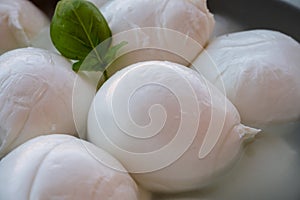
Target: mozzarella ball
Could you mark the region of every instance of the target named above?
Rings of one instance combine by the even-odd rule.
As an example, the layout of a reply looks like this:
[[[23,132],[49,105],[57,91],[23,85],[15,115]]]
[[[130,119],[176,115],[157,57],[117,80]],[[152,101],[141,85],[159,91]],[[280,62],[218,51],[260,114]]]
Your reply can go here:
[[[12,200],[19,199],[35,199],[46,200],[54,199],[77,200],[88,199],[92,200],[105,199],[117,200],[121,199],[128,200],[138,200],[138,189],[135,183],[118,161],[110,155],[101,149],[87,142],[68,135],[58,135],[40,136],[24,143],[1,160],[0,165],[0,178],[2,185],[0,188],[0,199]],[[113,168],[107,166],[107,163],[116,168],[122,168],[124,171],[117,171]]]
[[[45,27],[49,25],[49,20],[34,4],[29,1],[25,0],[1,0],[0,7],[0,54],[1,54],[9,50],[15,49],[21,47],[25,47],[33,45],[31,42],[34,37],[38,35],[41,30]]]
[[[125,167],[142,186],[151,191],[170,192],[184,191],[203,187],[212,182],[233,165],[238,157],[244,140],[252,137],[259,131],[240,124],[240,117],[234,106],[228,101],[226,97],[196,72],[184,66],[170,62],[154,61],[147,61],[132,65],[120,71],[106,81],[97,93],[90,108],[88,119],[88,140],[109,152],[123,163]]]
[[[72,71],[71,63],[63,57],[59,55],[45,50],[28,47],[29,48],[18,49],[7,52],[0,57],[0,137],[0,157],[1,157],[17,146],[29,139],[40,135],[60,133],[68,133],[72,135],[76,135],[76,129],[73,117],[72,105],[73,87],[76,77],[76,73]],[[86,107],[86,111],[77,111],[79,113],[87,115],[89,107],[85,106],[86,102],[82,101],[81,105]],[[81,89],[84,90],[83,83]],[[77,103],[74,107],[78,107]]]
[[[193,64],[194,68],[220,89],[224,83],[226,95],[237,108],[241,116],[242,122],[248,125],[259,127],[270,126],[274,124],[286,123],[300,119],[300,81],[299,77],[300,73],[300,44],[290,37],[279,32],[267,30],[252,30],[225,35],[218,38],[211,42],[204,53],[199,56]]]
[[[112,74],[118,70],[137,62],[155,60],[170,61],[186,65],[190,64],[201,51],[211,36],[214,26],[214,18],[207,8],[206,0],[178,0],[174,1],[164,0],[114,0],[108,2],[100,9],[107,21],[113,33],[113,46],[125,40],[128,44],[121,49],[122,54],[118,57],[117,63],[112,66],[108,69],[108,73]]]
[[[214,20],[212,15],[207,8],[206,1],[204,0],[197,0],[193,1],[189,0],[178,0],[174,1],[164,0],[114,0],[105,5],[101,10],[106,18],[109,24],[113,34],[119,33],[125,31],[135,28],[154,27],[166,28],[178,31],[189,36],[204,46],[210,37],[214,26]]]

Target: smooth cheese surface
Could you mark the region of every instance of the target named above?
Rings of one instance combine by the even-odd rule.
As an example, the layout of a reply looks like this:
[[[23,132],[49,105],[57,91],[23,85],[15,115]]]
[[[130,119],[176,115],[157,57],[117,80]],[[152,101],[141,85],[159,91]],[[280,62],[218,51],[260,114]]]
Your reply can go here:
[[[29,1],[25,0],[1,0],[0,9],[0,54],[13,49],[23,47],[31,46],[33,38],[39,34],[41,30],[49,25],[49,20],[44,13],[37,8],[34,4]]]
[[[239,114],[233,105],[228,101],[226,97],[196,72],[184,66],[169,62],[155,61],[148,61],[132,65],[120,71],[110,78],[100,89],[96,95],[89,111],[87,139],[93,143],[109,152],[121,161],[137,182],[147,189],[154,191],[169,192],[185,191],[205,186],[213,181],[223,172],[234,164],[239,155],[244,139],[255,135],[258,131],[241,125]]]
[[[68,133],[73,135],[77,135],[73,116],[72,105],[73,85],[76,77],[76,73],[72,71],[71,63],[61,56],[53,52],[35,48],[24,48],[7,52],[0,57],[0,125],[0,155],[1,157],[17,146],[29,139],[36,136],[41,135],[60,133]]]
[[[200,54],[193,64],[193,67],[203,75],[216,86],[220,89],[224,83],[226,95],[238,109],[244,124],[260,127],[299,120],[300,116],[300,81],[299,77],[300,73],[300,44],[287,35],[279,32],[267,30],[252,30],[225,35],[217,38],[209,44],[205,53]]]
[[[214,20],[212,15],[207,8],[206,1],[202,0],[179,0],[175,1],[169,0],[116,0],[110,2],[103,7],[101,9],[108,22],[113,33],[114,34],[135,28],[154,27],[166,28],[178,31],[191,37],[202,45],[204,45],[210,37],[214,26]]]
[[[6,156],[0,163],[0,179],[3,184],[0,190],[0,198],[8,200],[23,199],[39,199],[43,200],[52,199],[78,200],[87,199],[96,200],[101,199],[120,200],[118,199],[131,200],[138,200],[138,189],[136,184],[117,160],[101,149],[87,142],[68,135],[62,135],[58,134],[56,135],[40,136],[25,143]],[[105,163],[110,163],[110,166],[123,169],[123,171],[117,171],[105,165]]]
[[[178,0],[174,1],[168,0],[116,0],[109,1],[103,6],[100,9],[107,21],[112,31],[113,45],[116,45],[124,41],[128,43],[119,52],[127,54],[123,56],[118,56],[118,60],[108,69],[108,73],[111,74],[127,66],[137,62],[154,60],[169,61],[185,65],[189,65],[202,50],[210,38],[212,34],[214,26],[214,18],[207,8],[206,0]]]

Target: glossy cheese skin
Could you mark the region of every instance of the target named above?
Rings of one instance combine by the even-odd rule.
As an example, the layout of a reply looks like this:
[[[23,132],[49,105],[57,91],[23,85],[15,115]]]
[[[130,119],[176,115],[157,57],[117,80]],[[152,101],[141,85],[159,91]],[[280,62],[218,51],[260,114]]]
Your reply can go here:
[[[32,41],[45,27],[49,26],[50,21],[49,20],[44,13],[37,8],[32,2],[25,0],[1,0],[0,7],[0,55],[5,52],[13,49],[23,47],[27,47],[32,45]]]
[[[187,35],[195,40],[200,44],[204,46],[210,37],[214,27],[214,20],[212,15],[207,8],[206,1],[204,0],[175,0],[177,1],[169,0],[114,0],[106,4],[101,10],[106,18],[113,33],[114,34],[129,30],[131,29],[149,27],[155,27],[172,29]]]
[[[71,63],[61,56],[52,52],[40,49],[28,47],[7,52],[0,57],[0,136],[0,158],[17,146],[29,139],[41,135],[63,133],[67,133],[73,135],[77,135],[75,124],[73,118],[72,105],[73,85],[76,77],[76,73],[72,71]]]
[[[175,62],[186,66],[191,63],[202,50],[210,38],[213,31],[215,22],[213,16],[207,8],[206,0],[118,0],[108,1],[104,6],[103,5],[100,9],[107,21],[112,31],[113,36],[113,45],[117,45],[121,42],[127,42],[127,44],[121,49],[116,61],[113,65],[108,68],[108,74],[110,75],[127,66],[138,62],[156,60]]]
[[[253,30],[249,31],[239,32],[218,37],[209,44],[205,52],[198,57],[193,64],[193,67],[221,90],[224,83],[225,92],[227,96],[237,108],[241,116],[242,122],[248,125],[259,127],[270,126],[274,124],[280,124],[295,121],[300,119],[300,81],[299,77],[300,73],[300,44],[289,36],[279,32],[267,30]]]
[[[34,200],[34,199],[45,200],[61,199],[68,200],[81,200],[85,199],[94,200],[104,199],[115,200],[138,200],[138,189],[136,184],[117,160],[101,149],[87,142],[68,135],[55,134],[51,135],[37,137],[25,143],[17,148],[1,160],[0,165],[0,178],[1,182],[0,195],[0,199],[11,200],[21,199]],[[118,171],[113,168],[108,167],[107,163],[116,168],[124,170]]]
[[[179,192],[204,187],[213,181],[234,164],[239,155],[244,139],[253,137],[258,131],[241,125],[238,112],[225,96],[195,71],[181,65],[169,62],[155,61],[148,61],[134,64],[120,71],[110,78],[98,91],[90,108],[88,119],[88,132],[87,139],[93,143],[109,152],[123,163],[126,169],[131,172],[136,181],[148,190],[164,192]]]

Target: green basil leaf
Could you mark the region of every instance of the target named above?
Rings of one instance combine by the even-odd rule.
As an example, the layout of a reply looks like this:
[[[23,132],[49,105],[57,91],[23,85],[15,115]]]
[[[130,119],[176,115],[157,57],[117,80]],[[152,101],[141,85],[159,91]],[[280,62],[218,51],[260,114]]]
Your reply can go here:
[[[62,0],[58,2],[56,8],[55,13],[52,19],[50,27],[50,33],[53,44],[62,55],[70,59],[78,60],[82,60],[98,45],[102,42],[111,37],[111,31],[105,19],[101,13],[98,8],[91,3],[85,0]],[[101,57],[98,57],[100,63],[101,61]]]

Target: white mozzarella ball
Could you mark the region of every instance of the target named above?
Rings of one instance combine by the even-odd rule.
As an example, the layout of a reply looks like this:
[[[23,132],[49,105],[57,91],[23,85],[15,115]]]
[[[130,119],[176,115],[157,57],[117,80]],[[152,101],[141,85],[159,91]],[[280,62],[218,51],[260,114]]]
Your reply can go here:
[[[300,81],[299,77],[300,73],[300,44],[290,37],[282,33],[268,30],[252,30],[225,35],[218,38],[211,42],[204,53],[199,56],[193,64],[197,71],[198,71],[220,89],[224,83],[226,95],[238,109],[241,116],[242,122],[248,125],[259,127],[270,126],[268,125],[290,122],[300,119]]]
[[[31,46],[32,45],[31,41],[34,37],[38,35],[41,30],[49,25],[49,20],[34,4],[29,1],[25,0],[1,0],[0,7],[0,54],[1,54],[9,50],[15,49],[15,48]]]
[[[244,140],[252,137],[259,131],[240,124],[240,117],[234,106],[228,101],[226,97],[195,71],[181,65],[169,62],[155,61],[147,61],[132,65],[120,71],[106,81],[97,93],[90,108],[88,119],[88,140],[109,152],[122,162],[126,168],[140,184],[151,191],[174,192],[189,190],[206,186],[212,182],[234,164],[239,155]]]
[[[153,27],[167,28],[178,31],[191,37],[202,45],[205,45],[209,38],[213,30],[214,24],[213,16],[207,8],[206,1],[204,0],[178,0],[174,1],[164,0],[114,0],[107,4],[101,9],[108,22],[113,33],[114,34],[136,28]]]
[[[143,61],[155,60],[170,61],[186,65],[192,62],[199,53],[203,50],[203,46],[207,43],[212,33],[214,26],[214,18],[207,8],[206,0],[178,0],[174,1],[164,0],[113,0],[106,4],[100,9],[105,17],[113,33],[113,46],[123,41],[129,42],[120,51],[127,54],[119,58],[116,64],[109,68],[114,71],[110,74],[128,65]]]
[[[92,97],[87,98],[90,93],[85,91],[90,86],[83,81],[85,80],[76,77],[76,73],[72,71],[71,63],[63,57],[59,55],[45,50],[28,47],[29,48],[18,49],[7,52],[0,57],[0,147],[0,157],[1,157],[17,146],[29,139],[39,135],[62,133],[77,135],[73,115],[77,114],[77,125],[80,129],[84,129],[88,111]],[[76,113],[72,111],[73,86],[77,78],[80,87],[76,88],[77,94],[73,106]],[[80,91],[84,91],[85,96],[80,96]]]
[[[46,200],[51,199],[80,200],[84,199],[95,200],[104,199],[117,200],[121,199],[128,200],[138,200],[138,189],[136,184],[117,160],[101,149],[87,142],[68,135],[63,135],[57,134],[55,135],[41,136],[28,141],[17,148],[1,160],[0,165],[0,178],[2,185],[0,188],[0,199],[10,200],[21,199],[33,199]],[[110,166],[122,169],[122,171],[117,171]]]

